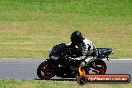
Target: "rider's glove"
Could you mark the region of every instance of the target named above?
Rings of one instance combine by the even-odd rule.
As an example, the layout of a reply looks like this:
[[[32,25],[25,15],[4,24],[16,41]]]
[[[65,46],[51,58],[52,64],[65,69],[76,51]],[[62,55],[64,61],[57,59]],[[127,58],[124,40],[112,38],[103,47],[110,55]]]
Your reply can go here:
[[[73,58],[69,57],[69,59],[76,60],[80,60],[84,59],[84,56],[79,56],[81,57]]]

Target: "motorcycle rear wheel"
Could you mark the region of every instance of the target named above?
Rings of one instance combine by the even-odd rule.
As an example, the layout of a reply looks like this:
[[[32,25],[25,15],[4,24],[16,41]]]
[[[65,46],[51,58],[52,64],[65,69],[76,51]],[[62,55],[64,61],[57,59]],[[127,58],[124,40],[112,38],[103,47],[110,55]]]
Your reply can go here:
[[[37,70],[37,74],[40,79],[48,80],[49,79],[55,76],[56,75],[56,71],[55,70],[53,65],[52,67],[52,63],[49,61],[44,61],[46,62],[42,62],[39,66]]]

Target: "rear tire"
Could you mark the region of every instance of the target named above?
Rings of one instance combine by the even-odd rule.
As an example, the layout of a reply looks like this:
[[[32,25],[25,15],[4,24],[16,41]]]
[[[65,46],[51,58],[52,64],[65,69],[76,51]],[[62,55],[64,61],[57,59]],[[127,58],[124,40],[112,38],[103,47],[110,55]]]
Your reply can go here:
[[[55,76],[56,72],[56,71],[53,65],[53,64],[54,63],[49,60],[46,61],[41,63],[38,68],[37,70],[37,74],[40,79],[43,79],[47,80]]]

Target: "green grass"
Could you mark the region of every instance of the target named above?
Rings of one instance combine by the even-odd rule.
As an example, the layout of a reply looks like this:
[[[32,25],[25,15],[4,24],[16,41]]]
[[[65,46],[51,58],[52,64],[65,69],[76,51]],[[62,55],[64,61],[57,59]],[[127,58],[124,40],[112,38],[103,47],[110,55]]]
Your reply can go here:
[[[76,30],[80,30],[84,35],[95,43],[96,47],[112,47],[114,51],[112,58],[132,58],[132,20],[132,0],[0,0],[0,58],[35,58],[33,59],[40,58],[48,58],[48,50],[52,48],[55,45],[62,42],[68,43],[70,42],[69,37],[71,33]],[[131,88],[132,84],[94,84],[87,84],[83,86],[78,85],[76,81],[73,82],[69,81],[41,81],[11,80],[0,80],[0,88],[70,88],[88,88],[86,87],[93,88]]]
[[[90,39],[91,40],[95,43],[96,47],[112,47],[114,51],[112,58],[132,58],[132,22],[132,1],[130,0],[0,0],[0,57],[3,58],[47,58],[48,56],[48,50],[52,48],[55,45],[62,42],[69,43],[70,41],[69,37],[72,31],[79,30],[84,34],[85,37]]]
[[[86,84],[82,86],[76,83],[78,82],[74,81],[34,81],[28,80],[30,81],[23,80],[19,81],[21,80],[0,80],[0,87],[3,88],[70,88],[68,87],[73,88],[100,88],[98,87],[103,88],[131,88],[132,84],[132,83],[126,84]]]

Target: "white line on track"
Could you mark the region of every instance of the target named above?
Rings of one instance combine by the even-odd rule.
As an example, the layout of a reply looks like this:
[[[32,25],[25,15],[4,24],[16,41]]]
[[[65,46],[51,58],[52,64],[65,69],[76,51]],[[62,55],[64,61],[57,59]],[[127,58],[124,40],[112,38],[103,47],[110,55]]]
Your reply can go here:
[[[132,59],[108,59],[111,60],[132,60]]]

